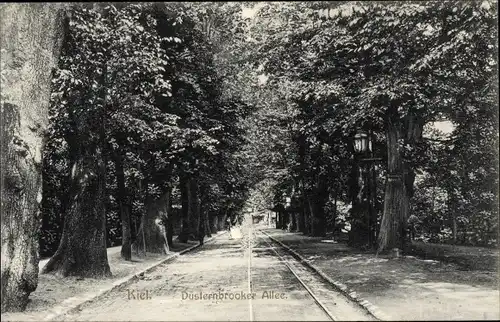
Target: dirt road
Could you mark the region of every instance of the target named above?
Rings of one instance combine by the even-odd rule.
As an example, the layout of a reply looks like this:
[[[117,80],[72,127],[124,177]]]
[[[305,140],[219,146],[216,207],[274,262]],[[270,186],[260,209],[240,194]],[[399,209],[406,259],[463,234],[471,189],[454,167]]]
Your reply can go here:
[[[242,238],[233,238],[228,234],[218,238],[215,242],[205,245],[195,252],[181,256],[176,261],[162,265],[158,269],[125,288],[115,291],[107,296],[85,306],[77,313],[65,316],[62,320],[143,320],[182,320],[186,321],[201,320],[225,321],[274,320],[330,320],[328,316],[315,304],[314,300],[298,282],[293,275],[270,250],[267,243],[257,240],[253,242],[251,261],[248,243]],[[357,319],[359,315],[354,314],[352,319]]]

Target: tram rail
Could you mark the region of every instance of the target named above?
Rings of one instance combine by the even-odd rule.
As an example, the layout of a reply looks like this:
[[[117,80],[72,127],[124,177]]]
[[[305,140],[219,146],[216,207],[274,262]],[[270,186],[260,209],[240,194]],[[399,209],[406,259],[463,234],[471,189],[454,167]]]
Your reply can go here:
[[[262,231],[257,231],[255,235],[256,240],[260,240],[264,242],[280,261],[293,275],[298,282],[323,312],[329,320],[333,321],[346,320],[377,320],[372,314],[363,308],[357,303],[349,299],[339,292],[331,282],[325,279],[298,260],[284,247],[275,241],[266,233]],[[249,259],[249,284],[250,292],[252,287],[250,270],[251,272],[251,259]],[[255,307],[250,303],[250,316],[253,321]]]

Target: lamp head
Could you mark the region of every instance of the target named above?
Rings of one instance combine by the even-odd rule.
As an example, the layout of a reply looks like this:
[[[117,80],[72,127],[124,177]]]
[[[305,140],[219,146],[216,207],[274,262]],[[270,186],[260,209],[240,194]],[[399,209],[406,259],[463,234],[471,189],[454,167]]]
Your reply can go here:
[[[354,137],[354,149],[356,153],[364,153],[368,151],[371,151],[371,142],[369,139],[368,133],[365,131],[360,130],[356,133]]]

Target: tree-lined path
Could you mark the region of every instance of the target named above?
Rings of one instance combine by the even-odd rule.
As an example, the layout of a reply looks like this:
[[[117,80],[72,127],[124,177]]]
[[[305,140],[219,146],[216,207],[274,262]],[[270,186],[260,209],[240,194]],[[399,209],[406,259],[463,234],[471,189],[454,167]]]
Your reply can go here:
[[[253,241],[252,261],[248,259],[249,254],[245,242],[240,239],[229,239],[230,235],[226,234],[212,243],[205,245],[201,250],[182,257],[177,261],[161,266],[151,274],[146,274],[138,282],[116,291],[81,309],[78,313],[62,317],[64,321],[129,320],[156,320],[183,321],[203,320],[210,311],[210,318],[215,320],[246,321],[286,320],[293,321],[330,321],[329,316],[318,306],[313,298],[273,251],[271,246],[264,236]],[[335,316],[355,320],[373,320],[366,312],[345,300],[337,298],[338,306]]]
[[[400,274],[417,274],[422,267],[409,256],[458,266],[449,270],[452,275],[460,268],[476,272],[477,280],[458,278],[472,295],[471,283],[498,290],[497,277],[493,276],[498,257],[494,251],[498,244],[498,7],[493,1],[370,2],[365,1],[142,3],[0,4],[1,120],[1,148],[2,312],[45,312],[65,297],[72,298],[93,283],[107,285],[194,245],[202,245],[196,254],[178,258],[179,271],[190,261],[211,264],[210,254],[236,254],[234,239],[204,245],[205,240],[233,227],[251,227],[257,223],[306,238],[317,238],[344,247],[346,253],[370,257],[368,273],[358,269],[356,279],[377,290],[372,273],[387,269],[376,260],[402,261],[411,267]],[[194,285],[205,278],[215,280],[225,264],[236,276],[244,262],[227,260],[188,281]],[[276,262],[257,256],[256,276],[273,276]],[[306,312],[308,299],[289,301],[290,317]],[[495,316],[487,304],[478,311],[465,310],[457,317]],[[282,307],[256,302],[255,319]],[[158,271],[162,281],[176,281],[164,266]],[[406,285],[410,277],[396,281],[381,279],[383,285]],[[224,311],[239,312],[239,304],[230,302]],[[172,291],[160,280],[150,285]],[[46,298],[37,295],[40,290],[50,290]],[[187,301],[177,309],[190,310]],[[386,286],[382,299],[392,291]],[[226,286],[240,287],[236,280]],[[119,246],[119,253],[107,249]]]

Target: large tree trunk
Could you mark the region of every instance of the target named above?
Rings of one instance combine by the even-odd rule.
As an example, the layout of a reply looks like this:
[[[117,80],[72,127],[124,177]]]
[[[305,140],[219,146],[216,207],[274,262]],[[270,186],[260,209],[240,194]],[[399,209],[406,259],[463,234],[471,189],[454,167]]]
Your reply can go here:
[[[410,113],[402,119],[399,118],[396,106],[389,107],[386,128],[386,134],[388,158],[388,171],[384,204],[384,210],[378,240],[378,252],[388,251],[393,248],[399,248],[405,251],[407,240],[407,222],[410,205],[410,200],[414,193],[414,187],[415,173],[408,163],[404,160],[400,146],[400,142],[404,142],[408,144],[414,144],[421,140],[424,124],[422,119],[415,114]]]
[[[133,248],[143,252],[145,251],[150,253],[167,254],[169,250],[166,228],[167,216],[167,210],[169,206],[170,200],[169,192],[162,195],[159,199],[155,200],[149,195],[146,197],[145,206],[146,210],[141,222],[139,229],[139,235],[133,246]]]
[[[56,252],[43,269],[43,273],[52,273],[63,276],[100,277],[106,277],[111,275],[107,257],[106,238],[106,217],[105,200],[106,196],[105,119],[106,96],[105,85],[101,93],[103,101],[98,113],[80,116],[75,116],[70,110],[70,116],[73,120],[75,127],[75,134],[68,142],[72,164],[71,171],[71,183],[69,189],[70,201],[68,212],[65,216],[63,232],[60,244]],[[103,76],[101,81],[105,84],[106,66],[104,66]],[[97,138],[92,138],[91,132],[99,134]]]
[[[11,4],[0,5],[1,93],[1,163],[1,269],[1,312],[25,310],[29,294],[36,289],[38,282],[38,260],[39,204],[41,200],[41,158],[43,146],[43,136],[47,126],[52,68],[56,67],[60,49],[65,30],[63,5],[55,4]]]
[[[106,213],[105,209],[106,187],[106,164],[105,151],[106,143],[105,132],[106,110],[106,86],[107,63],[103,67],[103,72],[100,80],[103,86],[100,94],[103,102],[98,113],[91,113],[77,116],[70,110],[70,116],[74,122],[76,135],[73,141],[68,142],[71,153],[72,161],[71,175],[72,181],[70,188],[71,204],[65,217],[63,233],[58,250],[43,269],[43,273],[53,273],[63,276],[106,277],[111,275],[107,258],[106,237]],[[98,138],[92,138],[92,133],[98,133]]]
[[[103,149],[100,143],[96,148],[89,144],[84,146],[80,145],[79,150],[80,158],[72,165],[71,204],[65,217],[63,233],[59,248],[43,269],[43,273],[53,272],[59,275],[64,276],[100,277],[111,275],[107,257],[105,230],[105,205],[104,200],[106,196],[105,191],[105,165]]]
[[[121,221],[122,233],[122,238],[121,257],[126,260],[131,260],[131,227],[129,207],[128,202],[127,191],[125,185],[124,167],[123,162],[123,158],[120,151],[115,151],[114,158],[115,167],[116,171],[117,187],[117,199],[119,207]]]
[[[384,209],[378,243],[378,252],[389,251],[394,248],[405,249],[404,245],[409,207],[409,200],[404,179],[404,167],[399,142],[403,139],[401,126],[395,118],[390,118],[387,124],[386,134],[388,158],[388,171],[385,194]]]

